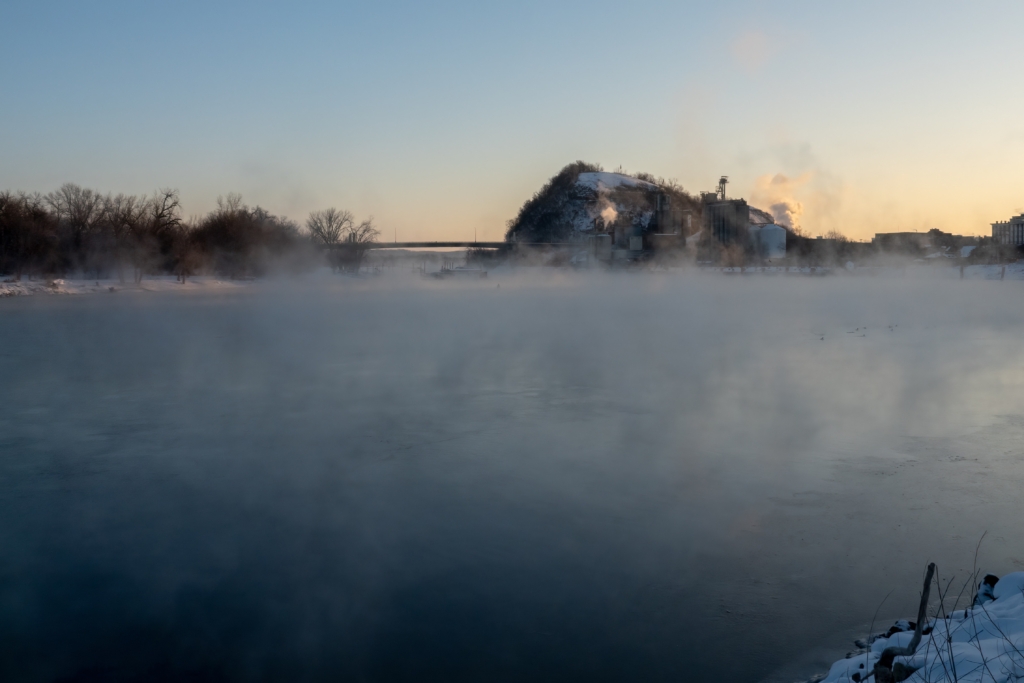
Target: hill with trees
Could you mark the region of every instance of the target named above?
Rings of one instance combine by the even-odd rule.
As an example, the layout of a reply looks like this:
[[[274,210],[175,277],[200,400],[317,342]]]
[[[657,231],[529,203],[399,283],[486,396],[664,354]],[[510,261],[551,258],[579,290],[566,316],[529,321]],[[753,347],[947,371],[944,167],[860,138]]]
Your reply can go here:
[[[689,212],[693,218],[691,231],[699,227],[700,201],[676,183],[644,173],[605,172],[600,165],[578,161],[566,166],[554,176],[532,197],[526,201],[515,218],[508,222],[506,241],[524,243],[553,243],[574,241],[595,232],[631,231],[637,228],[641,233],[658,229],[659,201],[668,201],[676,212]]]

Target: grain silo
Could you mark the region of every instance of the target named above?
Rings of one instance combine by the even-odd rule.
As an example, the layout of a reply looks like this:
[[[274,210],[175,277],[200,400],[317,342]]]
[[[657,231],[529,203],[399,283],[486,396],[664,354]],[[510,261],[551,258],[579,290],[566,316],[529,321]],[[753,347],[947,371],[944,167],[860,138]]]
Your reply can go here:
[[[772,224],[767,224],[760,227],[757,232],[757,244],[759,253],[762,258],[769,259],[780,259],[785,257],[786,253],[786,230],[778,225]]]

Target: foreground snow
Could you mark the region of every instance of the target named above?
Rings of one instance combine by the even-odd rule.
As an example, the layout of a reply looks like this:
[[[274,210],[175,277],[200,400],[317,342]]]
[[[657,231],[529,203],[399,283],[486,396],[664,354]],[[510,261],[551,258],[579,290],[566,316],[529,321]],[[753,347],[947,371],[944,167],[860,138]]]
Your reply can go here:
[[[898,662],[915,671],[906,680],[912,682],[1012,682],[1024,679],[1024,571],[1002,576],[993,590],[995,599],[970,609],[959,609],[948,615],[941,615],[928,623],[915,655],[895,658],[894,670]],[[865,649],[833,664],[823,683],[872,680],[869,676],[881,653],[889,646],[906,647],[913,637],[913,630],[908,622],[898,622],[886,635],[877,638]]]
[[[19,282],[0,282],[0,298],[5,297],[42,294],[72,295],[74,294],[152,291],[202,291],[231,290],[245,286],[246,282],[225,280],[212,277],[200,277],[190,278],[183,284],[172,276],[145,278],[140,284],[122,283],[118,280],[72,279],[38,280],[23,280]]]

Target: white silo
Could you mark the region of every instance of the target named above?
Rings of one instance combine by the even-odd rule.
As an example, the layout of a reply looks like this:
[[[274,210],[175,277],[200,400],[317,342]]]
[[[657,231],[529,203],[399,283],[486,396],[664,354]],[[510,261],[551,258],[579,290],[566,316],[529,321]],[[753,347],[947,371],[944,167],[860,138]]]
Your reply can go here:
[[[774,224],[766,224],[760,228],[757,232],[759,252],[764,259],[780,259],[785,257],[786,253],[786,232],[784,228]]]

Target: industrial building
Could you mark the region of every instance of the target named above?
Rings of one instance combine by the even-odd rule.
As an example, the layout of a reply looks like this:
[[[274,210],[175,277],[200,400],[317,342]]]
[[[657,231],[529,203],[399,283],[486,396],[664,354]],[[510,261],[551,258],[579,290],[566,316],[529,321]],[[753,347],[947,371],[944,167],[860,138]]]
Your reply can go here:
[[[1020,246],[1024,245],[1024,213],[1003,222],[997,222],[992,224],[992,235],[993,241],[997,244],[1015,246]]]
[[[702,193],[702,227],[705,234],[709,235],[718,243],[724,246],[738,246],[750,253],[767,260],[784,258],[786,253],[786,229],[771,223],[752,223],[750,207],[744,199],[727,199],[726,192],[728,177],[724,176],[720,179],[717,191]]]
[[[719,243],[727,246],[736,244],[747,246],[749,242],[750,210],[744,199],[727,199],[725,189],[729,178],[724,176],[720,179],[717,191],[702,193],[702,227],[705,233],[711,236]]]
[[[578,174],[572,192],[560,202],[557,210],[567,217],[574,230],[569,240],[591,245],[590,254],[599,261],[625,261],[646,260],[655,252],[663,254],[685,250],[685,239],[690,233],[695,204],[685,193],[667,191],[651,181],[619,173],[587,171]]]
[[[596,208],[602,208],[602,213],[592,219],[592,228],[580,231],[587,246],[586,255],[573,258],[609,263],[678,257],[695,247],[699,259],[717,263],[722,257],[722,247],[728,248],[729,257],[745,260],[776,260],[786,258],[787,229],[773,223],[771,215],[751,208],[744,199],[729,199],[724,191],[729,178],[722,176],[716,192],[702,192],[699,208],[682,196],[673,196],[650,183],[619,174],[590,172],[580,175],[580,183],[597,188],[597,200],[607,202],[588,208],[588,216],[593,216]],[[702,228],[695,233],[693,223],[698,210]],[[615,209],[607,219],[604,214],[609,205]]]

